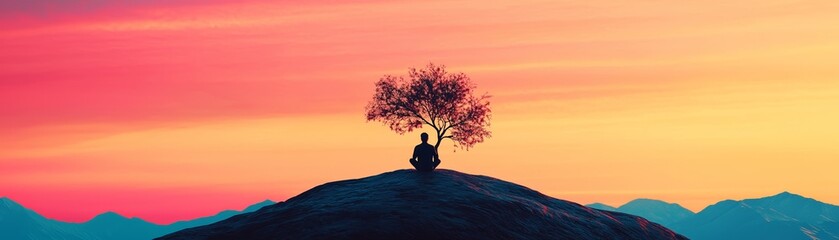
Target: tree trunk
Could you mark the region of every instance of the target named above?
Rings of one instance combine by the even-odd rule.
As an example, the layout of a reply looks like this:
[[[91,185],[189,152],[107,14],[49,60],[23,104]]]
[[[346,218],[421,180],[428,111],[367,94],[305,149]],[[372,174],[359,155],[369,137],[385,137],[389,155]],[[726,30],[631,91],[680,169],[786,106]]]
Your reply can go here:
[[[438,149],[441,143],[444,138],[440,135],[439,131],[437,131],[437,141],[434,146],[435,148],[435,156],[438,160],[439,158],[439,153]]]
[[[439,153],[438,149],[441,142],[443,138],[438,136],[437,141],[434,146],[435,148],[434,158],[435,161],[440,159],[439,154]]]

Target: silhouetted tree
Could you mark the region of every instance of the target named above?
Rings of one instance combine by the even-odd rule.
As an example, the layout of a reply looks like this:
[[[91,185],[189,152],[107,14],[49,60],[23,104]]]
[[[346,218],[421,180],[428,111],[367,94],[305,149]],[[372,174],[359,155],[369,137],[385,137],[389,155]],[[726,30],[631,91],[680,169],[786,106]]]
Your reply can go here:
[[[401,134],[420,128],[424,124],[433,128],[436,132],[437,141],[434,146],[437,150],[442,140],[448,138],[453,140],[456,146],[467,150],[492,135],[488,129],[491,112],[489,106],[489,95],[473,96],[475,86],[471,81],[469,77],[462,73],[447,73],[444,65],[435,65],[431,63],[422,69],[410,68],[406,79],[401,76],[384,75],[376,84],[376,92],[372,99],[366,107],[366,117],[368,121],[380,121],[387,125],[394,131]]]

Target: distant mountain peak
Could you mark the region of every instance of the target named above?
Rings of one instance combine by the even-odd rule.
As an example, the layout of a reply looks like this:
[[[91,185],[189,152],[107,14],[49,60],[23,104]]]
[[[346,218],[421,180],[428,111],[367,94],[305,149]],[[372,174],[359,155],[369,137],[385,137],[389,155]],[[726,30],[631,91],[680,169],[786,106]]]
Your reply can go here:
[[[795,200],[802,201],[806,200],[807,201],[823,203],[823,202],[817,200],[812,198],[807,197],[794,193],[788,191],[784,191],[777,194],[769,196],[759,198],[747,199],[742,200],[744,201],[765,200]]]
[[[97,217],[114,217],[127,218],[120,214],[113,211],[107,211],[97,215]]]
[[[16,202],[9,198],[4,196],[5,197],[0,197],[0,203],[13,203],[17,204]]]
[[[594,203],[586,205],[588,207],[601,210],[612,211],[617,211],[617,208],[611,206],[606,204],[600,203]]]
[[[629,209],[636,208],[640,207],[645,208],[653,207],[658,208],[666,208],[677,209],[681,211],[685,211],[693,213],[693,212],[681,206],[680,204],[667,202],[660,200],[644,198],[638,198],[620,206],[618,209]]]
[[[128,220],[128,218],[117,213],[112,211],[107,211],[102,213],[95,216],[90,220],[88,222],[104,221],[121,220]]]
[[[106,224],[108,225],[117,223],[143,224],[141,225],[157,225],[152,223],[151,223],[137,217],[127,217],[115,212],[111,211],[107,211],[96,216],[90,220],[85,223],[92,224]]]
[[[674,203],[670,203],[660,200],[644,198],[640,198],[631,201],[617,208],[617,211],[630,214],[641,216],[649,220],[663,225],[666,227],[670,227],[675,223],[695,214],[694,212],[681,206],[681,205]]]
[[[11,199],[7,197],[0,197],[0,208],[10,209],[21,210],[27,210],[27,209],[18,203]]]
[[[762,198],[752,199],[747,199],[743,201],[756,200],[774,200],[779,201],[783,200],[785,202],[793,202],[801,204],[802,203],[816,203],[829,205],[836,206],[831,204],[822,202],[812,198],[807,197],[797,194],[786,191],[781,192],[775,195]]]
[[[767,197],[769,198],[776,197],[780,197],[787,198],[791,197],[806,198],[801,195],[795,194],[788,191],[784,191],[782,192],[772,196]]]
[[[635,204],[664,204],[669,205],[674,203],[670,203],[660,200],[645,198],[638,198],[633,200],[632,200],[621,206],[623,206]]]
[[[269,199],[267,199],[263,201],[258,203],[253,204],[247,207],[242,211],[245,212],[250,212],[255,211],[263,207],[268,206],[275,204],[277,203]]]
[[[637,198],[629,202],[638,201],[647,201],[660,202],[664,202],[664,201],[656,199],[646,198]]]
[[[774,195],[766,197],[749,199],[745,199],[740,202],[747,204],[754,207],[763,207],[776,208],[786,206],[790,207],[795,206],[807,205],[816,204],[823,204],[827,205],[836,206],[830,204],[819,201],[815,199],[806,197],[793,193],[786,191]]]

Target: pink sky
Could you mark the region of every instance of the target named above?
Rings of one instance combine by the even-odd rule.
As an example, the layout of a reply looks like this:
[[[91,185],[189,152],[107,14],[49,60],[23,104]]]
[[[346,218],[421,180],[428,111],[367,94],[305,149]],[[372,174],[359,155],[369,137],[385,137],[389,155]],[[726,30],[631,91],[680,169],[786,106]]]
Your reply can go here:
[[[696,211],[723,198],[759,197],[786,190],[838,204],[839,194],[832,190],[839,180],[832,175],[839,152],[832,143],[838,136],[836,108],[839,104],[839,69],[835,67],[839,50],[839,7],[835,1],[739,1],[735,2],[537,1],[428,1],[411,3],[378,1],[146,1],[32,1],[0,4],[0,196],[7,196],[49,217],[80,222],[108,210],[161,223],[209,215],[224,209],[240,208],[269,198],[278,202],[327,181],[361,177],[408,167],[401,159],[416,140],[414,134],[399,136],[377,123],[364,123],[363,108],[373,91],[373,83],[384,74],[404,74],[407,68],[434,62],[471,76],[480,90],[493,94],[493,137],[473,150],[455,152],[442,167],[514,181],[555,197],[586,203],[597,201],[617,205],[641,196],[680,203]]]

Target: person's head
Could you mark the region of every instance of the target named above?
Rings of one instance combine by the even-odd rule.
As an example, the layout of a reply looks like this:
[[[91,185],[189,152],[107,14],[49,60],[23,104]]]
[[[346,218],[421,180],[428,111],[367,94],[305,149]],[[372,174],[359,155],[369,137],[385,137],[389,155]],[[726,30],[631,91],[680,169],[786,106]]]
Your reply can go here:
[[[423,132],[420,136],[423,143],[427,143],[429,137],[427,133]]]

